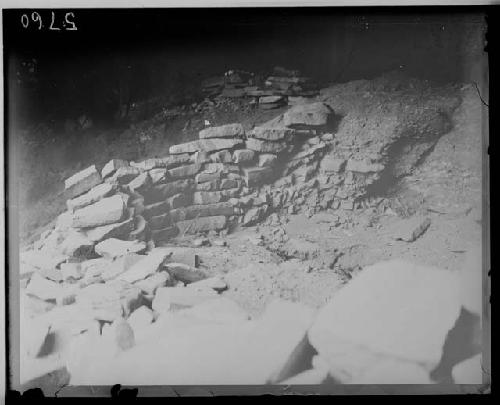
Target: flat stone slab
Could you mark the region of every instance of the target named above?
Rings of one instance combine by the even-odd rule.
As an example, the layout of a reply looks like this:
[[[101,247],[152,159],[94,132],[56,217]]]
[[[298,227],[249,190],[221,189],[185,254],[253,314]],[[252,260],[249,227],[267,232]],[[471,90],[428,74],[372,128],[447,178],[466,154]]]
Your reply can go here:
[[[288,128],[275,128],[263,126],[256,126],[248,136],[251,137],[269,141],[276,141],[289,139],[293,135],[294,131]]]
[[[126,241],[114,238],[110,238],[98,243],[95,247],[95,252],[102,257],[109,258],[113,259],[117,257],[132,253],[136,253],[138,254],[143,253],[146,249],[146,245],[144,242],[136,241]]]
[[[117,169],[115,173],[112,176],[108,177],[106,181],[115,182],[119,184],[124,184],[128,183],[141,174],[141,170],[135,167],[128,166],[124,166]]]
[[[102,177],[103,179],[111,175],[118,169],[121,167],[125,167],[130,165],[127,161],[120,159],[111,159],[103,168],[101,172]]]
[[[459,286],[458,276],[451,271],[395,260],[368,266],[333,296],[329,303],[322,308],[308,334],[311,343],[322,357],[329,362],[331,373],[345,375],[347,379],[361,377],[365,371],[381,362],[383,358],[419,363],[430,372],[440,361],[446,336],[455,323],[460,313]]]
[[[73,211],[96,202],[102,199],[111,195],[114,191],[114,185],[107,183],[102,183],[92,188],[90,191],[89,191],[73,199],[67,200],[66,204],[69,211]]]
[[[65,180],[65,192],[70,198],[75,197],[84,193],[88,191],[102,182],[102,178],[100,174],[96,169],[95,165],[93,165],[75,174],[69,178]]]
[[[228,124],[220,126],[214,127],[209,127],[204,129],[199,132],[199,139],[218,138],[239,137],[244,135],[245,131],[242,125],[238,123],[231,123],[233,124]]]
[[[194,205],[179,209],[171,210],[170,215],[173,222],[192,219],[199,217],[217,216],[221,215],[228,216],[234,215],[234,207],[228,202],[222,202],[218,203],[202,205]]]
[[[212,204],[221,202],[224,198],[224,194],[220,191],[196,191],[193,195],[193,203],[197,205],[208,204]]]
[[[349,159],[344,170],[349,171],[363,173],[379,172],[384,169],[384,165],[380,163],[372,163],[368,161]]]
[[[203,232],[207,232],[212,230],[217,231],[221,230],[225,228],[227,224],[227,220],[225,216],[210,216],[206,217],[202,217],[190,220],[179,221],[175,224],[179,229],[181,235],[190,234],[195,234]]]
[[[259,98],[259,104],[279,103],[284,101],[284,97],[281,95],[273,95],[269,96],[263,96]]]
[[[174,154],[193,153],[199,151],[214,152],[218,150],[231,149],[243,143],[244,140],[238,139],[212,138],[210,139],[202,139],[181,144],[171,146],[169,150],[169,154]]]
[[[346,164],[346,160],[329,155],[327,155],[321,160],[320,165],[320,170],[324,172],[341,172],[344,168]]]
[[[173,179],[191,177],[195,175],[200,171],[201,167],[201,165],[197,164],[191,164],[189,165],[181,166],[174,168],[168,170],[167,172],[169,177]]]
[[[246,148],[259,152],[264,153],[278,153],[284,150],[288,145],[284,142],[276,142],[266,141],[258,139],[252,138],[246,139]]]
[[[191,179],[185,179],[181,180],[178,180],[167,183],[154,186],[150,191],[151,199],[156,200],[162,200],[180,193],[185,192],[192,189],[194,185],[194,181]]]
[[[73,213],[72,222],[73,227],[80,228],[87,228],[100,226],[122,221],[125,211],[125,204],[122,197],[119,194],[111,197],[105,198],[93,204],[77,210]]]
[[[141,260],[138,261],[134,264],[125,272],[118,276],[117,279],[133,283],[137,281],[142,280],[151,275],[157,272],[160,267],[167,261],[171,253],[167,248],[154,248],[151,252]]]

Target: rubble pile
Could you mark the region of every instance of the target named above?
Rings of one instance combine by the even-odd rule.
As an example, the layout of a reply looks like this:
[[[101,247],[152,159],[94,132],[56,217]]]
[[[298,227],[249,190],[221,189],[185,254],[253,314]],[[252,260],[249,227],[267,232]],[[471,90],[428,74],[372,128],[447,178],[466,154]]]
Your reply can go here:
[[[288,105],[293,105],[302,104],[319,94],[318,87],[309,77],[302,76],[298,70],[291,70],[278,66],[273,69],[270,76],[264,79],[253,73],[237,70],[231,70],[225,73],[223,77],[212,77],[202,82],[202,93],[208,97],[231,98],[242,98],[247,99],[249,104],[257,106],[263,110],[279,108]]]
[[[223,295],[226,286],[222,280],[206,279],[191,282],[184,287],[173,287],[173,267],[185,274],[188,266],[169,262],[169,257],[176,252],[159,248],[137,260],[130,254],[120,260],[121,266],[127,269],[113,280],[79,289],[74,303],[64,303],[29,318],[25,310],[21,326],[22,382],[42,372],[64,369],[71,385],[112,385],[117,383],[131,385],[227,384],[383,384],[482,383],[480,344],[476,341],[480,334],[480,293],[460,294],[468,278],[463,273],[416,265],[402,261],[382,262],[367,268],[318,311],[303,304],[279,300],[272,301],[260,316],[251,317],[235,302]],[[457,343],[469,353],[465,357],[457,353]],[[457,328],[468,329],[466,342]]]

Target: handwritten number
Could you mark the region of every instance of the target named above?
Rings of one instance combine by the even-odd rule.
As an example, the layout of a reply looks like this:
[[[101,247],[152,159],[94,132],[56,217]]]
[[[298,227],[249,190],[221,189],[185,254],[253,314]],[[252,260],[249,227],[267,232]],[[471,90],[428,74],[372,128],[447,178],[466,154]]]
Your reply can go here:
[[[55,13],[54,12],[50,13],[52,14],[52,19],[49,29],[52,30],[59,30],[61,29],[53,26],[55,17]]]
[[[26,28],[27,28],[29,24],[29,19],[27,15],[25,14],[24,13],[21,17],[21,23],[25,29]]]
[[[65,14],[65,18],[62,24],[64,28],[61,28],[54,25],[56,17],[55,12],[51,12],[51,22],[48,30],[59,30],[63,29],[68,30],[78,30],[75,21],[75,16],[73,12],[69,12]],[[37,12],[31,12],[31,19],[34,23],[38,23],[38,30],[41,30],[44,26],[42,20],[42,16]],[[30,18],[29,14],[21,14],[21,23],[26,30],[29,26]]]
[[[67,28],[67,30],[77,30],[77,28],[74,22],[69,20],[68,16],[72,16],[73,20],[75,18],[74,13],[70,12],[68,12],[67,14],[66,12],[65,19],[66,23],[71,25],[73,27],[71,28]]]
[[[40,14],[37,12],[33,12],[31,15],[32,20],[35,22],[39,22],[39,26],[38,29],[41,30],[42,26],[42,22]]]

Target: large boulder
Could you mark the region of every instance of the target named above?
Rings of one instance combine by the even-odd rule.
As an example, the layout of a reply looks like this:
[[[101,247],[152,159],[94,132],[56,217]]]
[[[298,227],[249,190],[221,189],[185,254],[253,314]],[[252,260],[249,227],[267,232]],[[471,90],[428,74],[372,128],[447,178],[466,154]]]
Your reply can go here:
[[[330,373],[343,382],[358,381],[374,367],[382,361],[400,361],[402,369],[415,369],[416,363],[429,372],[439,363],[446,336],[458,318],[460,309],[458,276],[451,271],[417,265],[402,261],[389,261],[367,267],[355,278],[335,295],[327,305],[321,309],[313,326],[309,331],[309,340],[322,357],[330,363]],[[421,382],[422,372],[412,372],[417,382]],[[372,373],[374,381],[378,381],[376,373]]]

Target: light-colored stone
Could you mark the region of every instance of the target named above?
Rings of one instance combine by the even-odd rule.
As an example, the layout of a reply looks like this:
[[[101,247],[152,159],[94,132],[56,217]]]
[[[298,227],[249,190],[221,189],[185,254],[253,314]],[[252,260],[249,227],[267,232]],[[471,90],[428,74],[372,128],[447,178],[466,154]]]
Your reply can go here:
[[[210,172],[208,173],[204,172],[200,172],[202,173],[198,173],[195,177],[195,182],[198,183],[202,183],[220,179],[221,177],[221,172]]]
[[[61,274],[62,278],[66,281],[70,279],[77,280],[82,279],[83,275],[80,263],[62,263],[60,267]]]
[[[321,102],[316,102],[318,103],[305,104],[294,106],[283,115],[284,124],[289,127],[318,126],[323,126],[327,124],[329,115],[333,112],[330,108]]]
[[[159,287],[163,287],[170,281],[170,277],[168,273],[164,271],[160,271],[149,276],[145,279],[139,281],[133,284],[140,288],[143,293],[147,295],[153,295]]]
[[[187,207],[179,209],[173,210],[170,213],[173,222],[192,219],[200,217],[215,216],[223,215],[226,216],[230,216],[234,214],[234,209],[231,203],[227,202],[220,202],[220,203],[197,205],[194,205]]]
[[[180,154],[170,155],[163,158],[162,159],[163,163],[166,168],[170,168],[185,164],[192,162],[192,155],[191,155],[187,153],[185,154]]]
[[[131,217],[122,222],[118,222],[111,224],[101,226],[86,230],[84,232],[87,238],[91,240],[92,242],[97,243],[105,239],[112,238],[123,239],[127,239],[128,235],[134,230],[134,218]]]
[[[232,161],[232,157],[231,153],[227,150],[223,150],[214,153],[210,155],[210,158],[211,162],[218,163],[231,163]]]
[[[46,250],[29,250],[20,253],[20,259],[21,265],[27,265],[27,269],[31,268],[40,269],[46,269],[50,270],[58,267],[62,263],[68,259],[68,256],[57,252]],[[22,273],[23,266],[21,266],[21,275]],[[33,270],[29,270],[30,274]]]
[[[350,384],[432,384],[433,382],[430,377],[429,371],[425,369],[420,365],[416,363],[401,361],[389,358],[389,359],[382,358],[380,359],[361,375],[349,381]]]
[[[141,174],[141,170],[136,167],[128,166],[125,166],[118,168],[114,174],[105,180],[114,183],[123,184],[127,184],[135,178],[140,174]]]
[[[346,164],[346,160],[329,155],[327,155],[321,160],[320,165],[320,170],[324,172],[341,172]]]
[[[113,259],[120,256],[123,256],[130,253],[135,253],[139,254],[144,252],[146,249],[146,243],[139,241],[125,241],[113,238],[109,238],[101,242],[95,246],[96,253],[103,257]]]
[[[21,316],[20,333],[20,344],[22,353],[26,353],[30,357],[34,358],[41,354],[43,348],[50,330],[50,324],[40,317],[32,319],[27,319],[23,316]]]
[[[267,141],[254,138],[250,138],[246,140],[246,148],[257,152],[264,153],[278,153],[286,149],[287,145],[285,142],[279,141]]]
[[[228,288],[227,283],[219,277],[215,276],[215,277],[206,278],[199,281],[192,282],[187,285],[188,288],[193,288],[201,290],[212,289],[218,292],[222,292]]]
[[[129,269],[133,265],[144,258],[145,256],[134,253],[130,253],[118,257],[113,260],[113,262],[105,266],[105,268],[101,274],[102,280],[107,281],[112,280]]]
[[[111,175],[117,170],[122,167],[126,167],[129,166],[128,162],[124,160],[118,159],[111,159],[103,168],[101,173],[103,179]]]
[[[155,248],[146,256],[144,258],[133,265],[125,272],[121,274],[117,277],[118,279],[132,283],[140,280],[144,279],[150,275],[155,273],[164,263],[169,257],[171,253],[167,248]]]
[[[42,277],[38,273],[34,273],[31,278],[29,284],[27,285],[26,292],[27,294],[32,295],[43,300],[56,300],[59,295],[61,294],[62,288],[60,284]]]
[[[134,334],[138,334],[143,329],[150,325],[153,321],[154,316],[152,310],[147,307],[143,305],[137,309],[133,312],[131,314],[127,319],[128,324],[130,325],[134,332]]]
[[[322,308],[308,334],[311,343],[322,357],[329,362],[333,374],[342,374],[344,381],[360,378],[371,367],[386,357],[420,364],[429,372],[439,363],[445,338],[458,317],[460,309],[457,275],[447,270],[416,265],[402,261],[389,261],[367,267],[348,284],[336,293],[328,304]]]
[[[130,162],[130,166],[135,167],[139,169],[144,171],[148,171],[157,168],[161,168],[165,166],[163,159],[159,158],[152,158],[139,162]]]
[[[148,219],[154,216],[156,216],[164,214],[168,212],[170,208],[170,205],[168,201],[162,201],[160,202],[151,204],[144,206],[144,209],[141,214],[145,219]]]
[[[250,317],[237,303],[230,299],[223,297],[214,297],[213,298],[206,300],[191,307],[183,310],[183,313],[193,317],[199,318],[205,320],[222,323],[227,322],[242,322],[247,321]],[[213,294],[209,293],[211,298]],[[207,290],[199,290],[200,292]]]
[[[67,233],[65,238],[58,248],[59,248],[60,252],[66,255],[76,257],[88,257],[93,254],[94,246],[94,242],[89,239],[84,233],[74,229],[70,229]]]
[[[277,141],[286,140],[292,137],[294,132],[290,129],[286,128],[276,128],[264,126],[256,126],[253,130],[250,137],[258,138],[259,139],[269,141]]]
[[[91,312],[94,319],[107,321],[111,322],[123,315],[123,309],[120,300],[120,295],[116,290],[107,284],[92,284],[80,290],[76,297],[76,303],[86,310]]]
[[[155,201],[160,201],[172,196],[183,192],[187,192],[193,188],[194,184],[193,179],[184,179],[154,186],[151,191],[152,197]]]
[[[222,179],[220,183],[220,189],[223,190],[234,189],[238,189],[240,186],[242,181],[230,179]]]
[[[349,159],[347,162],[345,170],[348,171],[363,173],[379,172],[384,169],[384,165],[380,163],[372,163],[368,161],[361,160]]]
[[[144,172],[140,174],[127,184],[127,188],[132,192],[138,193],[141,194],[145,193],[152,185],[152,180],[148,172]]]
[[[114,191],[114,185],[107,183],[102,183],[92,188],[92,189],[87,192],[73,199],[67,200],[66,204],[69,211],[73,211],[77,209],[81,208],[94,203],[102,199],[111,195]]]
[[[191,220],[178,221],[176,224],[179,230],[181,235],[190,234],[195,234],[203,232],[213,231],[217,231],[221,230],[225,228],[227,224],[227,220],[225,216],[209,216],[205,217],[196,218]]]
[[[209,192],[205,191],[196,191],[193,195],[193,203],[196,205],[213,204],[221,202],[224,198],[224,196],[222,192],[218,191]]]
[[[65,180],[65,191],[67,195],[71,198],[75,197],[84,193],[90,190],[102,182],[101,176],[94,165],[93,165],[75,174],[69,178]]]
[[[455,384],[483,384],[483,375],[482,358],[482,354],[480,353],[455,365],[452,370],[452,376]]]
[[[177,179],[195,176],[200,170],[201,169],[201,165],[197,164],[191,164],[189,165],[181,166],[174,168],[168,170],[167,172],[169,177],[173,179]]]
[[[152,305],[153,310],[160,314],[164,313],[168,311],[193,306],[218,297],[218,294],[212,290],[208,290],[200,291],[183,287],[162,287],[157,290]]]
[[[253,150],[247,149],[238,149],[233,152],[233,162],[238,164],[243,163],[251,162],[254,159],[255,153]]]
[[[178,194],[168,198],[167,201],[169,205],[169,210],[175,209],[186,206],[189,202],[189,196],[183,193],[179,193],[181,194]]]
[[[93,204],[75,211],[73,215],[73,226],[79,228],[86,228],[100,226],[112,223],[118,222],[122,220],[125,212],[125,205],[121,196],[116,195],[111,197],[105,198]]]
[[[92,356],[73,362],[69,370],[73,377],[71,383],[79,385],[100,384],[112,385],[118,381],[125,385],[173,385],[264,384],[292,377],[287,375],[277,380],[302,342],[305,334],[312,321],[314,311],[305,309],[301,304],[283,303],[281,310],[266,311],[263,317],[252,321],[230,322],[212,322],[183,314],[184,311],[164,312],[151,328],[151,332],[142,338],[142,342],[137,341],[134,347],[118,356]],[[137,364],[141,364],[141,373],[137,373]],[[87,369],[91,364],[97,367]]]
[[[263,216],[266,212],[267,206],[263,206],[259,207],[251,208],[245,215],[243,219],[242,225],[244,226],[248,226],[256,224]]]
[[[193,153],[197,151],[201,151],[212,152],[219,150],[227,149],[231,149],[243,143],[244,142],[240,139],[211,138],[213,139],[202,139],[181,144],[171,146],[169,150],[170,154],[174,154]]]
[[[167,170],[166,168],[155,168],[149,171],[149,176],[151,177],[152,183],[153,184],[161,183],[162,182],[166,180]]]
[[[238,123],[234,123],[215,127],[209,127],[204,129],[199,132],[199,139],[217,138],[238,137],[243,136],[245,132],[243,126]]]
[[[272,104],[279,103],[284,101],[284,97],[280,95],[273,95],[271,96],[263,96],[259,98],[259,104]]]

